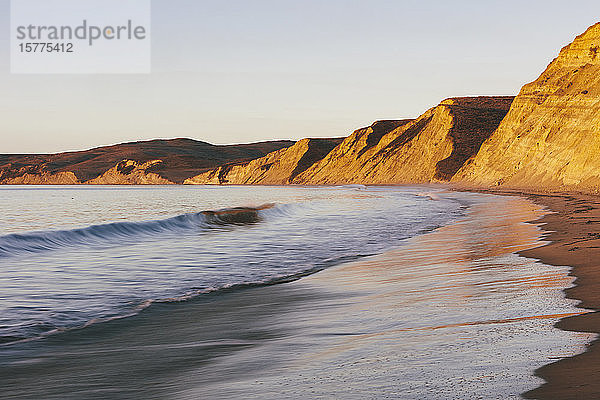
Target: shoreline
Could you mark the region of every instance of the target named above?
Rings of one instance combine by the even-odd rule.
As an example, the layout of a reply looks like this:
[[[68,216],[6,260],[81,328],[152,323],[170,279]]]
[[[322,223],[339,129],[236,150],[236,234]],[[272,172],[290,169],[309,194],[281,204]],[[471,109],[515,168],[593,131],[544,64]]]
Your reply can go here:
[[[449,188],[444,185],[432,185],[435,187],[458,191],[520,197],[548,209],[546,214],[538,218],[532,214],[530,223],[541,227],[544,240],[549,243],[537,247],[519,251],[512,250],[517,255],[538,260],[547,265],[572,267],[569,275],[575,277],[574,286],[563,290],[568,298],[578,300],[578,306],[593,311],[585,314],[561,318],[554,326],[564,331],[600,333],[600,326],[597,322],[600,306],[600,291],[595,290],[600,283],[600,268],[595,265],[594,257],[600,255],[600,196],[569,193],[536,193],[514,190],[470,189]],[[595,372],[600,366],[600,341],[597,337],[588,345],[583,353],[542,366],[535,371],[535,375],[545,381],[542,385],[520,395],[526,398],[545,399],[580,399],[596,398],[600,392],[600,382],[595,379]],[[121,324],[116,322],[108,325],[115,326]],[[377,186],[399,186],[397,185],[373,185]],[[547,362],[553,361],[550,357]],[[313,277],[310,281],[317,279]]]
[[[542,382],[533,376],[533,368],[544,365],[569,335],[561,331],[550,332],[545,328],[576,309],[565,307],[560,290],[570,282],[567,268],[557,268],[518,257],[514,252],[538,245],[541,233],[537,225],[524,223],[542,216],[538,206],[523,198],[493,198],[475,193],[450,197],[475,199],[467,215],[426,234],[410,237],[401,247],[370,257],[343,264],[291,283],[220,293],[180,303],[157,303],[132,317],[94,325],[12,347],[0,357],[0,373],[7,395],[17,398],[41,397],[67,399],[91,393],[151,397],[195,398],[209,392],[228,398],[371,397],[438,397],[452,398],[459,391],[478,397],[518,398],[520,392],[537,387]],[[582,351],[583,341],[573,352]]]
[[[600,265],[596,260],[600,259],[600,196],[580,193],[539,193],[514,190],[475,190],[479,192],[520,196],[548,209],[548,213],[535,222],[541,225],[548,243],[542,246],[516,253],[522,256],[537,259],[548,265],[571,267],[570,275],[576,278],[572,286],[563,290],[567,298],[579,301],[578,307],[591,310],[587,313],[563,318],[556,323],[555,327],[564,331],[592,333],[600,334]],[[546,382],[537,388],[522,394],[526,399],[587,399],[600,397],[600,380],[596,378],[600,373],[600,338],[595,338],[586,348],[585,352],[544,365],[534,372]]]
[[[559,194],[551,195],[529,194],[526,196],[536,203],[545,206],[553,212],[544,216],[539,222],[544,223],[544,230],[549,231],[547,238],[551,243],[541,247],[521,252],[524,256],[536,258],[549,265],[567,265],[572,267],[571,275],[575,277],[574,286],[564,290],[567,298],[579,300],[578,306],[593,311],[586,314],[561,319],[555,326],[561,330],[594,333],[600,333],[599,315],[600,303],[600,269],[597,261],[600,254],[600,197],[580,194]],[[600,382],[597,378],[600,367],[600,342],[597,338],[587,346],[584,353],[546,365],[536,370],[536,375],[547,381],[542,386],[524,394],[525,398],[548,399],[584,399],[597,398],[600,393]]]

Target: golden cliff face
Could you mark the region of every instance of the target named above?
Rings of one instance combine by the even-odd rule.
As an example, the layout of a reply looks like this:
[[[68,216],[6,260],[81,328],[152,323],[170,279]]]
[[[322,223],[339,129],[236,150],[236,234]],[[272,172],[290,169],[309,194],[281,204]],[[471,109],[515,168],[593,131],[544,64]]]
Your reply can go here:
[[[302,139],[290,147],[271,152],[265,156],[243,164],[233,164],[221,166],[186,180],[184,184],[252,184],[281,185],[291,183],[295,177],[328,154],[330,150],[340,143],[343,139]]]
[[[375,184],[418,183],[449,180],[470,157],[475,154],[484,140],[488,138],[497,127],[509,108],[514,97],[472,97],[447,99],[414,120],[392,121],[381,121],[368,128],[355,132],[329,153],[325,158],[294,178],[291,182],[302,184],[337,184],[352,183]]]
[[[85,182],[87,184],[110,185],[142,185],[147,184],[152,185],[173,184],[173,182],[161,177],[157,173],[151,172],[152,168],[160,165],[163,160],[156,160],[140,163],[130,160],[123,160],[115,166],[96,178]]]
[[[2,173],[0,173],[0,184],[15,185],[70,185],[79,183],[78,179],[73,172],[63,172],[51,173],[44,171],[32,173],[30,172],[25,172],[21,175],[14,177],[2,177]]]
[[[398,127],[405,125],[413,121],[409,119],[393,121],[393,120],[377,121],[368,127],[359,129],[353,132],[350,136],[345,139],[320,161],[314,164],[304,172],[294,179],[294,183],[309,183],[316,184],[333,182],[335,177],[343,173],[346,174],[351,172],[343,169],[347,168],[352,160],[357,160],[364,154],[379,143],[382,137]]]
[[[597,156],[600,152],[600,23],[593,26],[560,51],[559,55],[547,68],[537,80],[524,86],[516,98],[509,112],[497,130],[482,146],[476,157],[461,169],[453,179],[458,182],[465,182],[476,185],[499,185],[529,189],[573,189],[595,191],[600,190],[600,160]]]

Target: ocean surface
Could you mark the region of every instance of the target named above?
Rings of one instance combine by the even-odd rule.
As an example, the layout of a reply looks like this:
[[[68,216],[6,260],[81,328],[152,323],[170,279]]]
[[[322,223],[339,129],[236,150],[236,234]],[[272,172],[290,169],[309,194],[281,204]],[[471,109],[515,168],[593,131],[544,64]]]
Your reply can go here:
[[[0,398],[94,399],[99,398],[416,398],[514,398],[541,383],[532,372],[545,363],[583,351],[592,336],[559,331],[552,326],[560,317],[584,312],[560,292],[572,283],[567,267],[551,267],[513,253],[540,244],[540,228],[527,222],[542,215],[535,205],[523,199],[480,194],[451,192],[435,187],[368,187],[352,185],[336,187],[19,187],[0,187],[0,388]]]

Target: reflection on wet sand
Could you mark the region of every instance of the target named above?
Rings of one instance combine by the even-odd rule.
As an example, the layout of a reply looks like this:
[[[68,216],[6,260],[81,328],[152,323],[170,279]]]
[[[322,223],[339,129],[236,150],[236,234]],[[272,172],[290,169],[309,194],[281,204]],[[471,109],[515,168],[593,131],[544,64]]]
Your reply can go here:
[[[578,352],[590,337],[559,333],[552,328],[553,323],[562,317],[584,313],[563,299],[560,289],[571,284],[567,269],[551,267],[518,256],[513,253],[539,244],[540,230],[536,225],[524,223],[538,218],[542,214],[533,204],[518,198],[490,197],[473,205],[467,217],[456,223],[426,235],[411,239],[402,247],[382,255],[337,267],[305,279],[302,283],[321,288],[342,288],[346,292],[361,294],[350,303],[337,307],[335,313],[324,311],[320,318],[329,319],[329,326],[345,326],[345,334],[337,337],[337,343],[298,361],[327,364],[337,358],[345,358],[350,354],[369,355],[378,361],[368,362],[369,368],[379,368],[384,364],[396,371],[397,377],[406,379],[399,387],[408,399],[424,393],[452,396],[445,385],[449,382],[461,382],[462,390],[485,393],[490,390],[503,398],[518,397],[519,392],[535,386],[538,381],[531,377],[533,370],[550,358]],[[419,385],[410,382],[415,376],[410,365],[421,365]],[[489,383],[485,390],[476,384],[484,375]],[[455,369],[458,364],[463,371],[457,375]],[[556,345],[561,342],[571,346]]]

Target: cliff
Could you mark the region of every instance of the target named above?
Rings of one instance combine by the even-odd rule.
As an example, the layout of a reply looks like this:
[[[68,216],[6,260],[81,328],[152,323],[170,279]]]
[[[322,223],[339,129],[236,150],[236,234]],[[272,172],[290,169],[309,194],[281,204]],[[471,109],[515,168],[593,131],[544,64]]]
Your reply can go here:
[[[600,191],[600,158],[595,156],[600,150],[600,23],[593,26],[562,49],[539,78],[523,87],[517,97],[461,97],[447,99],[415,119],[378,121],[369,127],[357,130],[345,139],[304,139],[296,143],[285,141],[266,142],[242,145],[218,146],[186,139],[162,140],[121,144],[84,151],[47,155],[0,155],[0,183],[43,184],[56,183],[155,184],[174,183],[201,184],[381,184],[451,182],[469,186],[502,186],[527,189]]]
[[[162,163],[153,166],[153,172],[163,179],[181,184],[185,179],[222,164],[247,161],[261,157],[273,151],[293,145],[294,141],[273,141],[245,144],[220,146],[189,139],[173,139],[171,140],[156,140],[127,143],[96,148],[90,150],[52,154],[18,154],[0,155],[0,184],[36,182],[42,184],[68,184],[87,181],[97,178],[123,160],[134,160],[141,164],[155,160],[162,160]],[[72,173],[76,180],[67,180],[65,173]]]
[[[297,176],[324,157],[344,139],[338,138],[336,139],[302,139],[290,147],[270,153],[265,156],[246,163],[225,165],[211,170],[186,180],[184,184],[262,184],[279,185],[291,183]]]
[[[25,168],[12,176],[7,174],[6,176],[3,171],[0,171],[0,184],[19,185],[68,185],[80,183],[74,173],[70,172],[63,172],[51,173],[41,170],[32,171],[32,168]]]
[[[162,164],[162,160],[154,160],[143,163],[139,163],[132,160],[123,160],[100,176],[86,182],[86,184],[113,185],[154,185],[171,184],[175,183],[163,178],[155,172]]]
[[[413,121],[412,119],[405,119],[403,120],[384,120],[374,122],[371,126],[359,129],[355,131],[345,139],[320,161],[314,164],[295,179],[296,183],[330,183],[335,182],[335,177],[348,172],[343,170],[350,166],[353,160],[358,160],[360,157],[379,143],[383,136],[397,128]],[[329,178],[329,182],[325,179],[321,178],[325,176]]]
[[[479,148],[484,140],[488,138],[497,127],[509,108],[514,97],[464,97],[444,100],[437,106],[430,109],[415,120],[385,121],[376,122],[372,126],[354,132],[324,158],[294,178],[292,183],[313,184],[337,184],[352,183],[375,184],[420,183],[449,180]]]
[[[476,156],[454,176],[454,182],[465,182],[471,185],[506,186],[517,188],[554,190],[558,189],[596,191],[600,190],[600,160],[597,156],[600,150],[600,24],[593,26],[560,51],[559,55],[535,81],[524,86],[514,101],[509,112],[495,133],[484,143]]]

